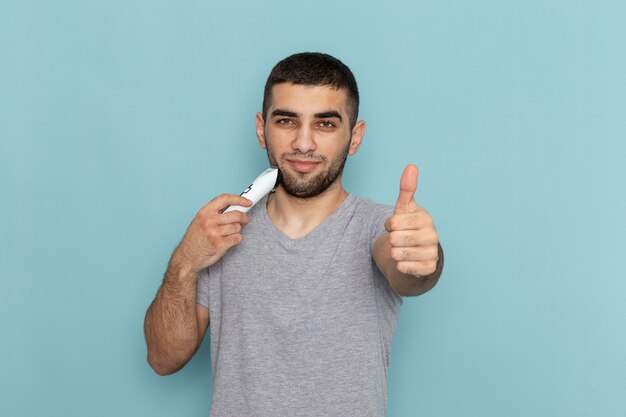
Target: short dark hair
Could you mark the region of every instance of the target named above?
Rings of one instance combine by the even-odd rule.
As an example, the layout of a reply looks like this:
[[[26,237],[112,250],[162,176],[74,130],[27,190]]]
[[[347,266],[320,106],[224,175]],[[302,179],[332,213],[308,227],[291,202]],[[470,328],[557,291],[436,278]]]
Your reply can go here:
[[[359,105],[359,95],[356,81],[353,74],[349,68],[339,60],[327,54],[312,52],[305,52],[292,55],[278,62],[272,70],[265,84],[262,114],[265,121],[271,100],[272,87],[277,84],[288,83],[316,86],[330,86],[337,90],[346,89],[348,98],[347,103],[351,129],[356,124]]]

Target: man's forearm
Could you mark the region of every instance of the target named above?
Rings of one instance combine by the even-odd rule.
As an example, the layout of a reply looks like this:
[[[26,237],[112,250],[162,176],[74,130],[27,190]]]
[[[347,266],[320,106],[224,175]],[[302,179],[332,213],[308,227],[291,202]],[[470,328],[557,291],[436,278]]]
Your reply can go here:
[[[166,275],[155,299],[150,306],[146,315],[144,330],[148,349],[148,361],[157,373],[163,375],[175,372],[182,368],[194,354],[199,344],[198,323],[196,308],[196,295],[197,273],[186,269],[177,259],[175,252],[170,261]]]
[[[188,227],[183,238],[171,257],[165,277],[155,299],[147,311],[144,330],[148,348],[148,362],[158,374],[168,374],[178,371],[189,361],[197,349],[209,323],[208,309],[196,305],[196,289],[199,271],[214,264],[231,248],[239,244],[243,238],[240,232],[249,221],[247,214],[237,210],[223,213],[224,208],[233,205],[250,207],[252,202],[241,196],[222,194],[200,209]]]

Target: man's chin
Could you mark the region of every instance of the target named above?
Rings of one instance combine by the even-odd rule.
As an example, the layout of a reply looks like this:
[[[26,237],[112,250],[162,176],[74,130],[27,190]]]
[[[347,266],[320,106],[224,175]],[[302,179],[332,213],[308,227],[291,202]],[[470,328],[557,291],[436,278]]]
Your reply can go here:
[[[323,195],[332,185],[335,181],[328,182],[328,180],[324,178],[314,177],[304,182],[300,179],[311,175],[305,173],[303,175],[298,174],[299,179],[295,180],[290,175],[287,179],[283,174],[281,185],[286,194],[290,195],[290,196],[302,199],[311,199]]]
[[[301,184],[297,185],[283,181],[281,185],[286,194],[290,196],[302,199],[307,199],[312,198],[320,194],[320,191],[314,189],[309,186]]]
[[[286,194],[290,197],[302,200],[311,200],[319,197],[325,193],[323,192],[318,193],[316,192],[311,193],[307,192],[294,192],[285,189]]]

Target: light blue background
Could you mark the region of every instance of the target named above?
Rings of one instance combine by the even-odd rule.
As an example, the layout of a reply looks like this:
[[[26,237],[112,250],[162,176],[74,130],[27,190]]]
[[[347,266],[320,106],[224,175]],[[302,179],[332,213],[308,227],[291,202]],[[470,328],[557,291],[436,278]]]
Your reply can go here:
[[[182,372],[166,378],[156,376],[146,364],[142,326],[145,311],[158,287],[169,256],[197,209],[220,192],[238,193],[267,163],[254,135],[254,113],[260,109],[263,84],[274,62],[296,51],[317,50],[335,54],[352,68],[359,82],[362,99],[361,117],[369,123],[363,148],[347,165],[346,186],[350,191],[383,203],[394,203],[403,166],[413,161],[421,168],[417,201],[433,214],[447,256],[443,279],[431,293],[404,302],[394,343],[389,380],[389,416],[626,416],[626,185],[626,5],[623,1],[481,1],[347,2],[73,1],[15,1],[0,2],[0,353],[0,416],[207,416],[211,393],[208,341]]]

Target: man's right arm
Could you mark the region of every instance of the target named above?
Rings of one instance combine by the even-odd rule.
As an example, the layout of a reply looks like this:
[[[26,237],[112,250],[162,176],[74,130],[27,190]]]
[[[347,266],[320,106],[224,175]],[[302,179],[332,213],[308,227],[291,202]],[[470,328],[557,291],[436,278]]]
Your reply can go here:
[[[148,362],[158,375],[171,374],[181,369],[191,358],[198,348],[209,324],[208,308],[196,304],[196,289],[199,272],[218,261],[228,250],[242,241],[241,229],[248,223],[248,216],[240,211],[222,212],[224,208],[230,205],[250,206],[251,202],[243,197],[224,194],[215,199],[201,209],[189,226],[182,240],[172,255],[162,284],[154,300],[146,313],[144,328],[148,351]]]

